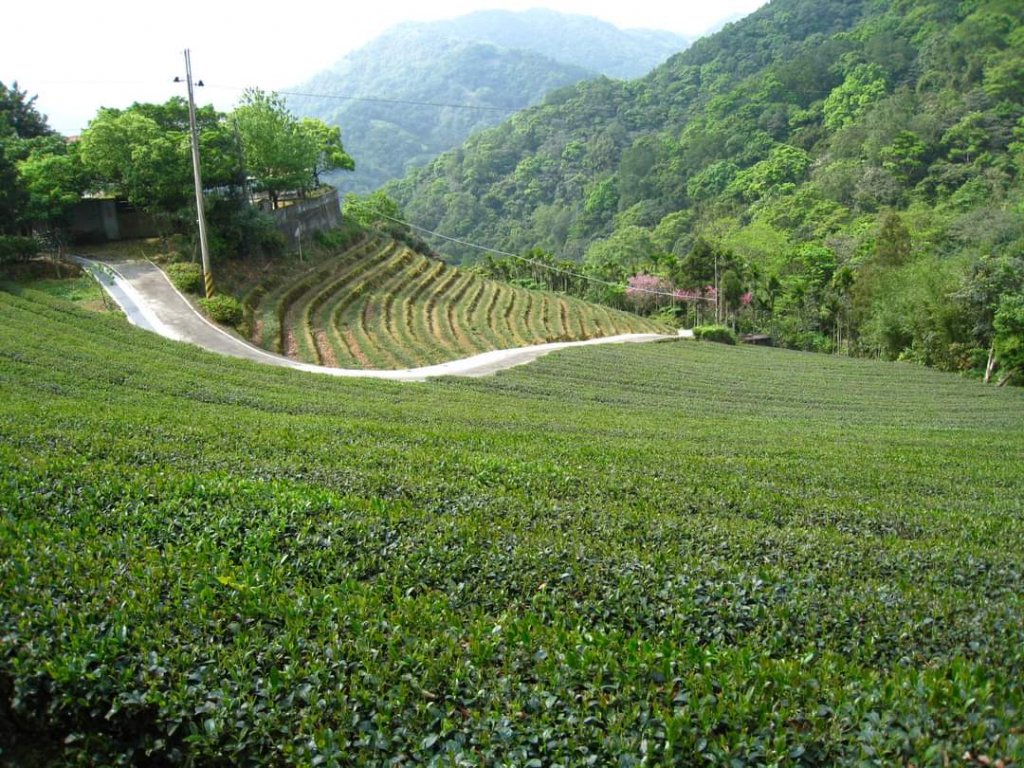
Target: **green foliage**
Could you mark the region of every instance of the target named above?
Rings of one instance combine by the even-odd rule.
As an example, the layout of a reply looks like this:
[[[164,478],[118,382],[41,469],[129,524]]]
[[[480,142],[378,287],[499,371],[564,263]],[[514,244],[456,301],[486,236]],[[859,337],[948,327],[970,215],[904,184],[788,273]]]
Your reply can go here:
[[[247,171],[255,178],[256,188],[266,192],[275,208],[282,192],[307,189],[313,184],[315,164],[322,161],[328,138],[309,125],[305,127],[290,113],[284,100],[275,93],[267,93],[257,88],[250,88],[244,92],[239,104],[230,117],[240,135]]]
[[[398,205],[384,192],[379,190],[363,197],[352,192],[346,195],[342,207],[342,214],[345,219],[350,219],[363,228],[387,228],[392,226],[401,215]]]
[[[861,64],[854,67],[846,77],[842,84],[835,88],[826,99],[823,106],[824,124],[827,129],[835,131],[852,123],[864,114],[871,105],[879,101],[885,96],[887,88],[885,71],[877,64]]]
[[[737,174],[724,190],[726,195],[734,195],[747,202],[754,202],[774,195],[793,187],[797,182],[802,181],[810,165],[810,159],[806,152],[798,148],[786,145],[780,145],[772,149],[768,158]]]
[[[0,140],[7,140],[17,138],[24,140],[54,135],[54,131],[48,125],[46,116],[41,114],[35,107],[36,96],[29,97],[27,92],[19,89],[17,81],[8,86],[0,81]]]
[[[970,332],[972,340],[979,346],[987,347],[991,344],[994,334],[994,318],[1003,296],[1011,296],[1024,292],[1024,258],[1018,255],[1013,257],[985,257],[973,264],[971,270],[963,276],[953,298],[963,313],[971,322]]]
[[[737,338],[735,332],[729,327],[721,325],[698,325],[693,330],[694,336],[697,340],[729,345],[737,345]]]
[[[1002,295],[993,323],[995,333],[993,347],[1000,365],[1004,369],[1003,382],[1013,377],[1020,378],[1024,371],[1024,294]]]
[[[340,100],[331,96],[289,96],[289,106],[296,114],[312,116],[343,128],[346,146],[359,163],[356,172],[337,179],[344,190],[366,194],[462,143],[471,134],[505,120],[517,110],[552,99],[562,87],[602,74],[617,78],[639,77],[685,47],[685,41],[672,35],[638,30],[620,30],[595,19],[535,9],[522,12],[482,11],[444,21],[402,24],[353,52],[296,90],[311,94],[386,94],[389,100]],[[447,108],[443,105],[474,105],[480,109]],[[567,147],[570,157],[576,148]]]
[[[1024,204],[1024,98],[1019,83],[1024,16],[1013,2],[942,3],[776,0],[748,18],[702,40],[640,80],[625,84],[599,80],[577,85],[489,130],[388,188],[409,221],[450,236],[516,253],[540,246],[557,260],[574,260],[614,286],[593,287],[589,296],[618,304],[624,278],[641,271],[671,277],[682,290],[701,290],[715,281],[714,260],[692,255],[702,239],[736,255],[737,264],[720,266],[717,278],[731,268],[758,300],[744,316],[745,330],[764,332],[794,347],[920,360],[959,371],[977,363],[975,325],[989,326],[997,301],[937,312],[931,300],[938,287],[926,269],[906,269],[916,262],[941,265],[941,283],[955,290],[982,257],[1012,258],[1024,244],[1019,214]],[[471,249],[454,244],[448,252],[472,261]],[[803,258],[827,253],[829,264],[808,265]],[[848,276],[846,288],[829,283],[834,273]],[[649,239],[655,248],[635,247]]]
[[[602,281],[625,285],[628,276],[656,269],[655,255],[656,251],[652,237],[646,229],[636,226],[631,226],[617,231],[607,239],[595,242],[588,250],[583,265],[586,275]],[[597,283],[594,290],[599,291],[604,289]]]
[[[68,190],[76,186],[78,180],[62,159],[68,154],[63,141],[57,137],[34,105],[36,98],[19,89],[16,81],[9,87],[0,81],[0,235],[23,235],[29,233],[33,224],[49,225],[62,219],[65,209]]]
[[[242,307],[238,300],[231,296],[218,294],[212,297],[198,299],[198,303],[204,311],[213,321],[223,325],[237,326],[243,321],[243,312]]]
[[[0,677],[3,681],[3,745],[24,764],[386,765],[400,754],[421,763],[610,765],[715,764],[956,764],[966,752],[1009,764],[1024,759],[1020,722],[1024,524],[1020,519],[1023,392],[990,388],[919,368],[711,344],[617,345],[558,353],[492,378],[411,385],[329,378],[213,356],[27,291],[0,294],[0,426]]]
[[[80,200],[88,185],[86,172],[81,162],[76,144],[68,144],[61,138],[33,142],[26,157],[17,163],[17,170],[26,195],[25,207],[22,213],[22,218],[43,228],[64,227],[72,207]]]
[[[284,252],[286,241],[272,216],[238,198],[214,196],[207,204],[207,220],[209,228],[209,244],[212,255],[219,259],[260,256],[273,257]]]
[[[896,267],[901,266],[909,262],[912,256],[912,240],[910,232],[896,213],[890,212],[883,220],[879,234],[875,243],[875,258],[880,265],[887,267]]]
[[[314,242],[322,248],[333,253],[341,252],[364,234],[363,228],[354,224],[351,220],[346,219],[341,226],[335,229],[318,231],[314,235]]]
[[[40,247],[39,243],[35,238],[18,236],[0,235],[0,264],[26,260],[38,254]]]
[[[79,142],[82,163],[103,189],[179,227],[194,219],[194,185],[189,133],[188,106],[184,98],[175,96],[163,104],[134,104],[125,110],[102,108],[83,133]],[[197,108],[203,166],[203,182],[208,187],[239,187],[244,178],[240,151],[232,131],[221,115],[210,107]]]
[[[201,107],[197,111],[210,250],[215,257],[274,255],[284,249],[284,240],[271,217],[251,206],[243,191],[248,174],[276,200],[283,190],[306,190],[312,185],[315,175],[329,168],[347,167],[352,164],[341,145],[339,131],[312,120],[299,123],[286,112],[280,99],[255,91],[246,94],[232,121],[211,107]],[[187,232],[195,222],[194,182],[187,102],[178,96],[163,104],[135,104],[125,110],[102,109],[80,138],[80,152],[67,152],[68,163],[80,154],[82,166],[101,190],[126,200],[156,216],[169,231]],[[45,183],[52,178],[64,183],[66,174],[57,176],[51,162],[39,186],[53,201],[56,196]]]
[[[174,286],[183,293],[194,294],[198,295],[203,292],[204,287],[202,269],[200,265],[194,262],[179,262],[167,265],[165,271]]]
[[[308,147],[307,151],[312,155],[312,173],[314,185],[319,186],[321,174],[337,170],[344,170],[351,171],[355,169],[355,164],[352,158],[345,151],[342,144],[340,126],[329,126],[320,120],[309,118],[303,118],[299,124],[299,133],[304,134]]]
[[[694,201],[701,201],[713,199],[725,191],[733,181],[739,170],[733,162],[723,160],[713,163],[692,177],[687,184],[687,194]]]
[[[910,131],[901,131],[894,139],[892,144],[881,151],[882,167],[905,185],[911,186],[921,179],[925,167],[924,162],[927,152],[927,147],[920,137]]]

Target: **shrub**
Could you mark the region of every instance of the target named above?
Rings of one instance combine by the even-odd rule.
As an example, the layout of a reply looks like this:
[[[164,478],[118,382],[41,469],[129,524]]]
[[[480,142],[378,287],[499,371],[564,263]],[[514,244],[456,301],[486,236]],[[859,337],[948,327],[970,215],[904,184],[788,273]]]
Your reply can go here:
[[[240,256],[262,255],[272,257],[283,252],[285,245],[285,237],[277,228],[274,217],[249,205],[241,204],[234,198],[222,198],[212,203],[208,216],[210,231],[208,236],[211,255],[215,260]]]
[[[352,245],[356,239],[364,234],[365,230],[354,222],[346,221],[341,226],[333,229],[314,232],[313,238],[314,243],[324,249],[333,252],[339,252]]]
[[[39,242],[30,237],[6,236],[0,236],[0,264],[17,261],[26,260],[38,254],[39,250]]]
[[[166,273],[174,286],[183,293],[199,294],[202,290],[203,286],[202,270],[199,264],[192,262],[180,262],[167,265]]]
[[[200,299],[198,303],[211,319],[220,324],[234,327],[239,325],[243,319],[243,309],[238,300],[230,296],[220,294],[207,299]]]
[[[737,344],[737,338],[734,332],[726,326],[720,325],[706,325],[694,328],[694,335],[697,340],[733,345]]]

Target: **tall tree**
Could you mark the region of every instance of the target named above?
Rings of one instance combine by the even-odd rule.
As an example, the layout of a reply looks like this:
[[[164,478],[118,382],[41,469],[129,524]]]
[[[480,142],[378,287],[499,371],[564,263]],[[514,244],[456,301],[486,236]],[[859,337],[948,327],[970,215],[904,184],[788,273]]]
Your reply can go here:
[[[330,126],[320,120],[312,118],[303,118],[299,125],[299,129],[306,137],[308,144],[307,150],[311,156],[313,182],[315,186],[320,186],[320,175],[335,170],[346,170],[351,171],[355,169],[355,163],[349,154],[345,151],[342,143],[340,126]]]
[[[9,138],[0,138],[0,234],[7,234],[12,235],[18,233],[21,216],[21,212],[25,202],[25,192],[19,183],[19,179],[15,162],[16,158],[12,156],[12,143]]]
[[[241,137],[246,167],[258,189],[265,191],[276,209],[281,192],[307,189],[312,182],[311,145],[308,133],[302,130],[298,121],[288,110],[283,99],[275,93],[267,93],[255,87],[244,91],[240,104],[231,115]]]
[[[155,215],[171,219],[185,218],[191,199],[189,194],[192,177],[188,146],[188,133],[176,125],[163,125],[136,105],[125,110],[105,108],[91,121],[80,139],[82,160],[106,190]]]
[[[42,137],[33,140],[28,156],[17,163],[18,173],[27,198],[21,217],[38,232],[45,235],[58,253],[62,253],[66,239],[66,230],[71,209],[80,199],[87,186],[87,175],[81,162],[76,144],[69,144],[59,137]]]
[[[23,139],[28,139],[55,134],[48,124],[46,116],[39,113],[35,106],[36,96],[28,97],[26,91],[19,90],[17,80],[9,87],[0,82],[0,138],[13,136]]]
[[[193,172],[190,155],[188,105],[182,97],[175,97],[162,104],[135,104],[124,110],[103,108],[91,122],[80,139],[82,162],[102,188],[163,219],[173,226],[180,226],[194,218]],[[196,110],[203,161],[203,182],[209,188],[240,186],[243,179],[240,154],[233,135],[222,114],[207,106]]]
[[[898,267],[904,265],[910,260],[912,253],[912,239],[909,231],[898,214],[891,211],[883,219],[875,247],[875,256],[880,267]]]
[[[35,107],[36,96],[28,97],[27,92],[20,90],[16,81],[9,87],[0,81],[0,234],[17,234],[25,228],[24,218],[28,195],[17,168],[18,162],[27,156],[32,141],[55,134],[48,125],[45,117]]]

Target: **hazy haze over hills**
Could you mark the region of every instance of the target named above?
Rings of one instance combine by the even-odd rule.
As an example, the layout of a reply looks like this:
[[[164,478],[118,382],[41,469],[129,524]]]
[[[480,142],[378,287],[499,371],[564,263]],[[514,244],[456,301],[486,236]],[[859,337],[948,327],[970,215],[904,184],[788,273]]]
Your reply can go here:
[[[643,29],[621,29],[609,23],[587,16],[565,14],[546,9],[537,8],[521,12],[503,10],[479,11],[451,20],[419,25],[444,36],[490,43],[506,48],[517,48],[537,52],[558,61],[576,65],[610,77],[630,79],[643,75],[672,55],[684,49],[688,43],[686,39],[671,32]]]
[[[498,123],[517,110],[538,102],[553,89],[601,75],[623,78],[639,76],[687,45],[684,39],[671,33],[647,30],[623,30],[597,19],[537,9],[523,12],[483,11],[446,21],[399,25],[297,88],[288,101],[294,113],[316,117],[341,127],[346,148],[356,161],[356,172],[335,179],[343,191],[369,191],[461,143],[472,131]],[[481,109],[467,109],[452,105],[474,105]],[[344,98],[353,96],[369,97],[363,101]]]

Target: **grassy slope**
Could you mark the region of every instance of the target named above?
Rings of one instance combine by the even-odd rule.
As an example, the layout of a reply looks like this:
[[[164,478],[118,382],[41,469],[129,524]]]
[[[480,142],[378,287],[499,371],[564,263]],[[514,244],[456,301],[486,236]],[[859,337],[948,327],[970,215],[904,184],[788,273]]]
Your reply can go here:
[[[96,756],[149,750],[173,762],[188,754],[202,764],[268,762],[378,765],[395,758],[517,765],[697,762],[699,753],[716,763],[940,763],[965,753],[1024,758],[1024,624],[1021,574],[1024,569],[1024,391],[992,388],[914,367],[691,343],[572,350],[486,380],[448,380],[419,385],[336,380],[214,357],[39,295],[0,295],[0,744],[27,761],[36,744]]]

